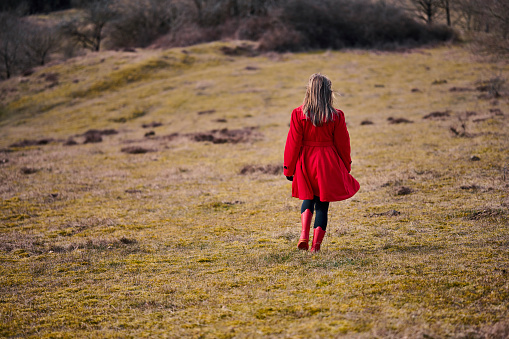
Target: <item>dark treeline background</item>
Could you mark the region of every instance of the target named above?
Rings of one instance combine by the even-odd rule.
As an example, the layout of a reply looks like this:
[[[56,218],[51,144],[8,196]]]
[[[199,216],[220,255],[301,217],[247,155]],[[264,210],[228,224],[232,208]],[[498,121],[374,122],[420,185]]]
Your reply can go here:
[[[2,0],[0,3],[0,11],[13,11],[19,9],[29,14],[43,13],[47,13],[60,10],[69,9],[71,6],[71,0],[27,0],[23,1],[15,0]]]
[[[509,55],[509,1],[505,0],[20,0],[1,0],[0,5],[0,79],[23,73],[54,58],[68,58],[81,54],[86,50],[97,51],[104,49],[127,49],[151,47],[168,48],[225,39],[239,39],[257,42],[258,52],[271,51],[282,52],[321,49],[359,48],[392,50],[456,40],[458,36],[477,42],[481,48],[495,54]],[[50,15],[33,15],[42,13]]]

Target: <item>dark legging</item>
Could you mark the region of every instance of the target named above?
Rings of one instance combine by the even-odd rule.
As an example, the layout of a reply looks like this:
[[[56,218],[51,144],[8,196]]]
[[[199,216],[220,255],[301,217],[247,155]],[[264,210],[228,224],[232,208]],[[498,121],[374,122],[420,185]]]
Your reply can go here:
[[[304,200],[301,209],[301,213],[308,209],[312,212],[316,209],[316,213],[315,217],[314,228],[317,228],[319,225],[325,232],[327,225],[327,216],[328,214],[329,202],[321,202],[318,196],[314,196],[314,200]]]

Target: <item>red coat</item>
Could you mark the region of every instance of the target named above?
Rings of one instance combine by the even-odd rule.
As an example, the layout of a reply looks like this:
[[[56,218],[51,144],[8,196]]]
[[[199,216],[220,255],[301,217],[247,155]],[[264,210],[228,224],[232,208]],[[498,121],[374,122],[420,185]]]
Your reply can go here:
[[[284,154],[284,176],[294,176],[292,187],[292,196],[304,200],[312,199],[317,195],[321,201],[338,201],[350,198],[359,190],[360,186],[356,179],[349,174],[351,170],[350,143],[349,134],[347,130],[344,113],[340,110],[331,122],[318,127],[314,126],[310,120],[306,118],[301,106],[293,110],[291,118],[290,128],[287,139]]]

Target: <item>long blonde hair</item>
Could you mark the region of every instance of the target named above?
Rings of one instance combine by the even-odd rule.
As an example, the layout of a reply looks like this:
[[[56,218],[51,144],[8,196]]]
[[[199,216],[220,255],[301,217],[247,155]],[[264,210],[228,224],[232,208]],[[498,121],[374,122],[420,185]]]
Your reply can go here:
[[[314,126],[320,126],[325,123],[332,121],[337,112],[335,108],[333,107],[334,95],[331,82],[327,77],[319,73],[314,73],[309,79],[302,109],[305,116],[312,122]]]

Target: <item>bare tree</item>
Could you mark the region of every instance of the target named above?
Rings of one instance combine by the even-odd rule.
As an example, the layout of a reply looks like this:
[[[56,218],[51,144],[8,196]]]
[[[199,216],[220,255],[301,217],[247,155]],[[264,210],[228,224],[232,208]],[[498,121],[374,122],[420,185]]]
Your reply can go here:
[[[277,6],[281,1],[275,0],[241,0],[241,5],[242,11],[246,16],[261,15],[267,15],[269,11],[273,8]]]
[[[456,0],[455,6],[464,23],[464,28],[469,31],[474,43],[473,48],[476,54],[485,54],[493,56],[502,56],[506,59],[509,54],[509,2],[506,0]]]
[[[438,14],[441,6],[442,0],[411,0],[411,4],[412,3],[417,13],[417,16],[429,24],[432,24],[434,20]]]
[[[268,14],[271,9],[284,2],[284,0],[203,0],[193,0],[197,11],[198,23],[218,24],[229,18],[243,18],[251,16],[264,16]]]
[[[499,36],[505,40],[509,39],[509,2],[506,0],[493,0],[488,4],[487,8],[489,15],[493,20],[494,24],[494,28],[497,32]]]
[[[117,14],[113,5],[113,0],[96,0],[86,4],[84,8],[84,14],[76,17],[62,25],[62,32],[66,35],[73,39],[83,47],[95,51],[99,51],[104,35],[104,29],[107,24],[114,20]]]
[[[58,31],[55,27],[39,24],[32,24],[27,26],[25,31],[24,46],[25,53],[28,59],[31,63],[39,65],[44,65],[49,57],[50,53],[55,50],[56,50],[59,44],[60,36]]]
[[[20,68],[23,51],[22,50],[23,45],[21,37],[21,25],[19,19],[19,17],[11,13],[3,12],[0,15],[0,68],[3,78],[9,78],[17,72]]]
[[[488,0],[483,3],[483,6],[480,12],[484,21],[485,28],[483,33],[478,36],[476,40],[480,51],[490,55],[506,58],[509,56],[509,3],[505,0]]]
[[[192,11],[189,7],[193,4],[186,4],[181,1],[169,0],[124,0],[118,7],[118,19],[112,22],[111,39],[111,43],[116,47],[134,46],[139,47],[144,47],[150,44],[156,38],[169,32],[182,24],[182,20],[187,19],[187,12]]]
[[[454,0],[440,0],[439,6],[440,4],[440,6],[445,12],[447,24],[450,27],[452,25],[451,20],[451,2]]]
[[[206,5],[206,0],[193,0],[194,3],[197,11],[197,18],[198,24],[201,24],[203,20],[203,10]]]
[[[468,31],[489,31],[489,22],[487,14],[487,9],[486,4],[491,0],[456,0],[455,6],[462,20],[464,28]]]

